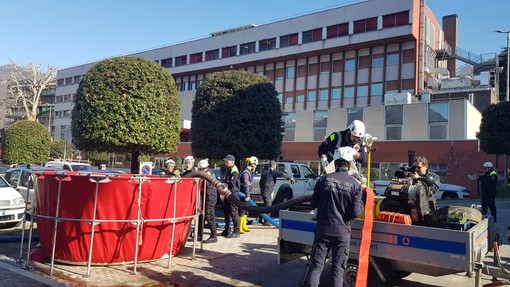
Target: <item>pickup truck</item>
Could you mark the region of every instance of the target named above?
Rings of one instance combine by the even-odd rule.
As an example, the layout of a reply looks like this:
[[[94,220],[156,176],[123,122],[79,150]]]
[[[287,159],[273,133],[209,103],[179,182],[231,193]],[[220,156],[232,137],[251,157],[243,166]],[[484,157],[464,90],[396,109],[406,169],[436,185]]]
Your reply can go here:
[[[306,164],[289,162],[277,162],[277,169],[282,172],[284,172],[294,178],[295,183],[291,185],[290,180],[283,178],[277,178],[272,196],[273,205],[279,203],[310,193],[313,193],[313,190],[318,178]],[[251,197],[254,202],[259,203],[263,203],[259,184],[262,172],[270,168],[269,161],[258,165],[253,177]]]

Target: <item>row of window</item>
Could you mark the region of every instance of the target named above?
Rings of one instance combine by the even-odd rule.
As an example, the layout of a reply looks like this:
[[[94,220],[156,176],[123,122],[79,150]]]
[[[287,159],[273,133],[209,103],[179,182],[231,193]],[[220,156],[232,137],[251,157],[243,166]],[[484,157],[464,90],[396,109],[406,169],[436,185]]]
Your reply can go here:
[[[306,65],[289,66],[284,68],[270,69],[263,71],[257,71],[257,74],[264,75],[268,77],[272,81],[278,80],[300,78],[308,76],[325,75],[332,73],[344,72],[366,69],[383,67],[386,63],[386,66],[398,65],[402,62],[403,64],[415,62],[415,49],[407,49],[400,52],[392,52],[369,55],[356,58],[349,58],[337,60],[320,61],[319,63],[313,63]],[[193,80],[189,81],[184,78],[177,80],[177,87],[179,91],[195,90],[202,82],[202,80]],[[414,81],[411,86],[404,89],[414,89]]]
[[[221,48],[186,55],[182,55],[172,58],[160,59],[161,66],[168,68],[208,61],[265,51],[318,41],[340,37],[349,35],[349,23],[346,22],[321,28],[300,32],[293,33],[272,38],[259,40]],[[353,22],[353,28],[351,34],[357,34],[381,29],[407,25],[409,24],[409,11],[401,11],[401,12],[389,14],[378,17],[374,17],[358,20]],[[298,37],[301,36],[301,41]]]
[[[70,85],[79,84],[79,83],[82,78],[82,76],[80,75],[79,75],[72,77],[62,78],[57,80],[57,86],[63,86]]]
[[[55,97],[55,101],[56,103],[71,102],[73,101],[75,95],[74,93],[72,94],[58,95]]]
[[[69,118],[71,115],[71,110],[65,110],[61,111],[55,111],[55,118]]]
[[[448,102],[438,102],[436,103],[429,103],[428,108],[429,139],[447,139],[448,113]],[[385,107],[385,140],[391,141],[394,140],[402,140],[403,114],[403,105],[389,105]],[[313,124],[313,141],[321,141],[327,136],[326,132],[328,113],[325,109],[314,111]],[[284,141],[294,141],[296,118],[296,112],[288,112],[284,118]],[[347,122],[349,123],[355,120],[359,120],[363,121],[363,108],[347,108]]]

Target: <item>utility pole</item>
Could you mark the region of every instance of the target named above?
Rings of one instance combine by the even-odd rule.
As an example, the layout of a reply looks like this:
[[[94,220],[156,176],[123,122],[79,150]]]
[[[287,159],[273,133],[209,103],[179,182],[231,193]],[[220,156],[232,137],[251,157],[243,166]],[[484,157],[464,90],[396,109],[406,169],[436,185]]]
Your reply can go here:
[[[505,101],[509,101],[509,86],[510,80],[509,82],[510,76],[510,31],[495,30],[492,32],[506,34],[507,36],[507,44],[506,51],[507,49],[506,70],[506,92]],[[508,179],[508,156],[506,153],[504,156],[504,189],[505,193],[507,191]]]

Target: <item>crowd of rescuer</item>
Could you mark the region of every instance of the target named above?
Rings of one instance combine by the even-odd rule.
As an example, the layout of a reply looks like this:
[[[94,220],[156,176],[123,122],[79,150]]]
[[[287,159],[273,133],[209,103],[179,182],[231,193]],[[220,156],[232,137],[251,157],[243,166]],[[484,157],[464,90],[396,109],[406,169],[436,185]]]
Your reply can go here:
[[[363,147],[363,138],[365,134],[365,126],[363,122],[355,119],[345,130],[331,133],[328,137],[323,140],[319,146],[318,151],[318,155],[321,161],[322,168],[325,168],[333,159],[334,154],[337,149],[341,147],[352,147],[357,151],[354,157],[355,162],[366,163],[367,161],[367,151]]]
[[[185,176],[187,174],[191,172],[196,171],[194,164],[195,160],[194,160],[193,156],[188,156],[184,158],[184,168],[182,172],[181,176]]]
[[[210,237],[202,242],[205,243],[217,243],[217,228],[215,214],[215,208],[217,201],[217,196],[218,194],[216,189],[211,182],[205,180],[205,211],[204,210],[205,217],[205,221],[208,223],[210,231]],[[198,170],[207,174],[213,176],[209,168],[209,164],[207,159],[204,159],[198,162]],[[203,238],[202,237],[203,231],[202,229],[204,217],[202,214],[199,218],[199,239]],[[203,184],[201,188],[204,188]]]
[[[174,177],[180,177],[180,173],[179,170],[175,169],[176,164],[174,160],[170,159],[169,159],[165,162],[166,168],[163,172],[159,173],[162,175],[166,175]]]
[[[348,147],[340,147],[335,153],[333,158],[335,167],[335,172],[325,175],[320,178],[315,186],[311,204],[311,208],[317,208],[317,222],[314,234],[314,241],[312,247],[310,264],[305,274],[305,286],[319,286],[320,277],[329,251],[331,250],[331,259],[332,265],[331,269],[333,282],[331,286],[342,286],[343,282],[343,276],[347,263],[349,252],[352,220],[360,216],[364,207],[362,199],[362,188],[360,184],[348,174],[350,168],[356,151]]]
[[[240,222],[238,208],[234,203],[232,203],[227,199],[223,200],[224,208],[225,228],[221,235],[230,238],[240,238],[240,232],[239,228]],[[235,157],[230,154],[223,159],[225,164],[225,176],[224,181],[227,185],[228,189],[231,191],[234,196],[238,196],[240,188],[239,175],[239,171],[235,163]],[[230,220],[233,224],[233,230],[234,231],[230,232]]]

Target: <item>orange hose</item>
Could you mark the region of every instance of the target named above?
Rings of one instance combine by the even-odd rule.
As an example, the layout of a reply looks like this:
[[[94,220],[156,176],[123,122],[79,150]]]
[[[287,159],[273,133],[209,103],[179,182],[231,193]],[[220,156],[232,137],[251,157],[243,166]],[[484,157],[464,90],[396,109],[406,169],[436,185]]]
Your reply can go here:
[[[372,233],[373,223],[373,211],[375,198],[374,193],[372,189],[367,186],[364,190],[366,194],[366,197],[364,222],[362,230],[362,235],[360,247],[359,252],[358,269],[355,287],[363,287],[367,286],[369,257]]]

